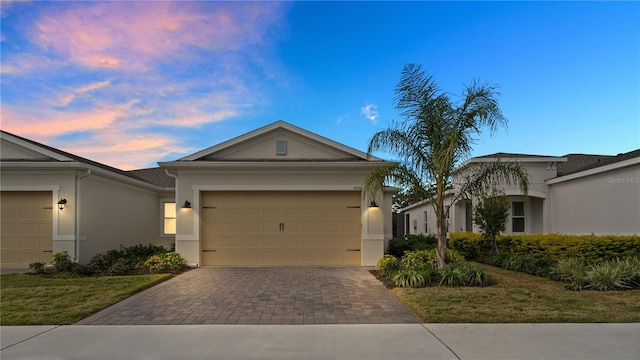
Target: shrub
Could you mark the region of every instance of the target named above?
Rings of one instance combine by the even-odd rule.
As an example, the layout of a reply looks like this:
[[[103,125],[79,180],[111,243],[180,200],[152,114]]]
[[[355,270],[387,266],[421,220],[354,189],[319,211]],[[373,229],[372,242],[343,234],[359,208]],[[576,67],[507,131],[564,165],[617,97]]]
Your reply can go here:
[[[389,245],[388,254],[392,255],[398,258],[402,257],[407,251],[424,250],[428,250],[435,249],[437,243],[437,239],[435,235],[406,235],[406,238],[394,238],[390,240]]]
[[[128,274],[132,270],[131,266],[125,258],[119,258],[112,264],[111,264],[107,270],[108,275],[124,275]]]
[[[150,256],[144,263],[144,267],[145,267],[152,273],[161,273],[174,272],[179,270],[183,268],[186,264],[186,260],[177,253],[173,252],[170,252],[165,254],[155,255]]]
[[[636,235],[623,236],[609,235],[599,236],[593,235],[533,234],[531,235],[501,235],[496,240],[498,249],[506,252],[534,257],[547,257],[552,260],[558,260],[573,257],[582,259],[587,263],[596,263],[621,257],[640,256],[640,236]],[[478,257],[485,257],[490,253],[491,247],[482,240],[480,234],[459,232],[450,234],[450,241],[451,247],[457,250],[464,251],[468,259],[473,253],[472,247]]]
[[[568,283],[567,288],[576,291],[582,290],[586,284],[585,276],[586,268],[585,264],[580,259],[574,258],[570,258],[559,260],[551,270],[550,274],[553,279]]]
[[[381,275],[387,277],[391,278],[400,268],[400,263],[396,257],[391,255],[385,255],[378,260],[376,265],[379,270]]]
[[[67,251],[56,253],[52,256],[51,263],[55,272],[72,273],[76,265],[74,261],[70,256]]]
[[[46,264],[43,262],[36,262],[29,264],[29,268],[34,271],[34,273],[38,274],[42,274],[46,273]]]
[[[452,286],[456,287],[461,286],[481,286],[481,287],[493,285],[495,283],[484,270],[478,266],[465,261],[453,263],[447,266],[441,273],[440,285]]]
[[[402,266],[406,269],[415,269],[427,267],[431,266],[432,260],[435,256],[435,250],[416,250],[406,252],[402,257],[401,262]]]
[[[402,269],[396,273],[393,277],[393,281],[396,286],[406,288],[417,288],[426,286],[427,282],[424,272],[412,269]]]

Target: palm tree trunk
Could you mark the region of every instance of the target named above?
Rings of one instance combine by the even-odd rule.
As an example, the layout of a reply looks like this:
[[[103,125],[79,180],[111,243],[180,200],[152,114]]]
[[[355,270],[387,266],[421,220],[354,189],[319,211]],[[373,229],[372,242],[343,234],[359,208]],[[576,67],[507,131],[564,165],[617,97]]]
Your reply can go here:
[[[446,226],[446,214],[444,208],[444,183],[441,181],[437,181],[436,205],[437,231],[437,241],[436,256],[438,265],[438,269],[441,270],[446,266],[446,254],[447,248],[446,235],[447,231]]]

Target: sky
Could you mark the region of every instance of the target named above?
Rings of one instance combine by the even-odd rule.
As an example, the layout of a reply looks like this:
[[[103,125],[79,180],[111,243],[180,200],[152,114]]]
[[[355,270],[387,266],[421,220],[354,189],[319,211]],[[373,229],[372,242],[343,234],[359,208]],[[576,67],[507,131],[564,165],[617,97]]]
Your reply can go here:
[[[615,155],[640,148],[640,2],[267,2],[51,1],[0,1],[1,42],[0,67],[1,114],[0,129],[124,170],[155,167],[159,161],[172,161],[280,120],[365,152],[371,135],[402,119],[394,105],[394,89],[406,64],[418,64],[455,100],[474,79],[498,86],[498,102],[509,124],[493,134],[486,130],[476,137],[472,157],[501,152],[560,156],[572,153]],[[392,155],[374,154],[392,161]]]

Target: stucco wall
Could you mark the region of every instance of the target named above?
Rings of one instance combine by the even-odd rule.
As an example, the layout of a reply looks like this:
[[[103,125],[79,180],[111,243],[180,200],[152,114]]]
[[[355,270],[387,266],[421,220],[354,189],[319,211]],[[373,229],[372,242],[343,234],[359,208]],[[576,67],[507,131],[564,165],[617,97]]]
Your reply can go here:
[[[161,215],[159,198],[156,193],[103,178],[99,176],[94,175],[81,179],[81,205],[80,224],[81,243],[80,262],[88,262],[96,253],[104,253],[109,250],[119,249],[121,245],[125,247],[141,244],[145,245],[150,243],[168,246],[173,242],[172,238],[161,237]]]
[[[550,232],[577,234],[640,234],[640,165],[637,164],[626,168],[615,170],[567,181],[550,184],[550,191],[552,196],[550,220],[551,224]]]

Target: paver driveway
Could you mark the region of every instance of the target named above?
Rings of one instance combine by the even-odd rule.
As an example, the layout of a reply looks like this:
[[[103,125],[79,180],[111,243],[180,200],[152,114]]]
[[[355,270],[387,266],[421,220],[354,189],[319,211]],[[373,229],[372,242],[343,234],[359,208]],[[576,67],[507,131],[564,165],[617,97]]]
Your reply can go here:
[[[157,324],[367,324],[418,323],[419,319],[385,288],[366,268],[358,267],[202,267],[185,273],[124,300],[77,323],[86,324],[152,325]]]

